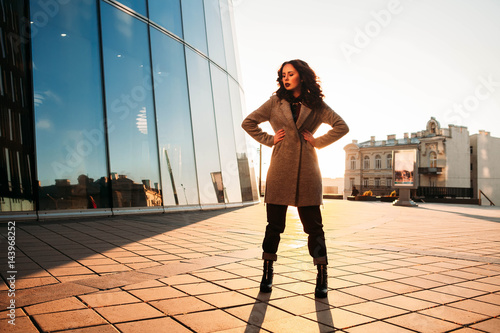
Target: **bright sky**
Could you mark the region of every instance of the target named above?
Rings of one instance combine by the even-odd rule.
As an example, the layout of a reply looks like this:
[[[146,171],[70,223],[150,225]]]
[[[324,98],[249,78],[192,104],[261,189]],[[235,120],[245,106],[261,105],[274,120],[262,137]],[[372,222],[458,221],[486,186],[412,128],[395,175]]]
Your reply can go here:
[[[328,147],[318,151],[323,177],[344,177],[344,147],[353,140],[366,141],[372,136],[384,141],[390,133],[402,138],[405,132],[411,133],[423,130],[430,117],[435,117],[442,127],[452,124],[468,127],[470,135],[482,130],[490,131],[492,136],[500,137],[500,1],[496,0],[287,0],[233,0],[236,34],[247,113],[253,111],[266,101],[276,89],[277,70],[284,61],[297,58],[307,61],[321,79],[325,100],[349,125],[350,131],[345,137]],[[265,164],[269,161],[271,148],[264,148]]]

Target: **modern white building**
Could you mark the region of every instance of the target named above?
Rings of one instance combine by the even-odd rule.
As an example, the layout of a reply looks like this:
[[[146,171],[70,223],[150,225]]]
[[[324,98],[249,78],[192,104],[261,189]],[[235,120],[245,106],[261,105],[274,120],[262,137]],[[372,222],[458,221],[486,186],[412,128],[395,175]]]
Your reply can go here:
[[[497,204],[500,200],[500,138],[491,137],[488,132],[482,131],[478,134],[470,135],[466,127],[451,125],[443,129],[433,116],[427,123],[425,129],[409,136],[407,132],[402,139],[397,139],[395,135],[388,135],[386,140],[376,140],[374,136],[368,141],[360,143],[355,140],[344,147],[346,154],[346,169],[344,179],[344,196],[349,196],[355,185],[361,194],[365,191],[370,190],[376,195],[388,195],[392,190],[392,160],[393,152],[397,150],[417,150],[417,173],[418,189],[413,192],[413,196],[424,197],[428,199],[443,198],[458,198],[482,199],[482,204],[491,204],[485,197]],[[483,192],[480,198],[479,189]]]

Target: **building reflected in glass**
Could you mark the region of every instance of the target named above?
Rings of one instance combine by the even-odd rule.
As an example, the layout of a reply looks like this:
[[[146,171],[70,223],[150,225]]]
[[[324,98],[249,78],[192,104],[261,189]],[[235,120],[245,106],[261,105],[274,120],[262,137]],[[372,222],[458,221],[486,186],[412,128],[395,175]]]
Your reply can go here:
[[[220,208],[258,201],[254,172],[248,158],[245,138],[239,127],[242,118],[241,91],[239,83],[234,49],[231,4],[231,0],[130,0],[28,1],[0,0],[2,53],[1,66],[0,199],[0,217],[94,214],[114,214],[143,211],[162,211],[172,209]]]

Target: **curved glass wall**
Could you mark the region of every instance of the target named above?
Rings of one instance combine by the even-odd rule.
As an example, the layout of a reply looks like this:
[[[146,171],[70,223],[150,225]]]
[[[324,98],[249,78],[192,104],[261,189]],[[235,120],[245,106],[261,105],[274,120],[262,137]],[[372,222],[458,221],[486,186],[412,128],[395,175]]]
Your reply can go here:
[[[31,59],[18,53],[14,62],[24,63],[24,83],[12,93],[8,80],[0,80],[1,97],[13,95],[19,101],[18,106],[3,103],[0,132],[1,154],[1,212],[36,211],[40,214],[70,214],[148,210],[183,208],[224,207],[258,200],[254,171],[248,161],[245,137],[240,127],[242,119],[241,89],[238,83],[237,64],[234,47],[230,0],[103,0],[55,1],[51,7],[38,0],[17,1],[21,22],[29,22],[31,32],[20,45],[31,46]],[[4,74],[10,68],[4,57],[0,68]],[[29,92],[29,82],[32,77],[34,92]],[[8,46],[2,33],[2,47]],[[25,71],[32,60],[32,72]],[[29,11],[30,17],[21,17]]]

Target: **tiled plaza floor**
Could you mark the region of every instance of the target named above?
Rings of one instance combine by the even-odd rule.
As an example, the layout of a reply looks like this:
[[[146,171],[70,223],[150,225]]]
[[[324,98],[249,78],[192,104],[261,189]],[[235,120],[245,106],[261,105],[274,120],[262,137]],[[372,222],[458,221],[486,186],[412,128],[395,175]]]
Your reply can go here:
[[[314,300],[314,289],[316,272],[308,253],[306,240],[295,208],[289,208],[287,226],[279,249],[272,294],[261,294],[258,289],[261,273],[260,247],[266,223],[264,204],[239,208],[211,211],[16,223],[15,296],[9,297],[7,257],[7,223],[0,223],[2,245],[0,300],[0,332],[36,332],[288,332],[500,332],[500,208],[436,204],[420,204],[417,208],[395,207],[388,203],[326,200],[322,209],[329,251],[329,292],[327,300]],[[9,324],[8,309],[11,300],[15,300],[15,326]]]

